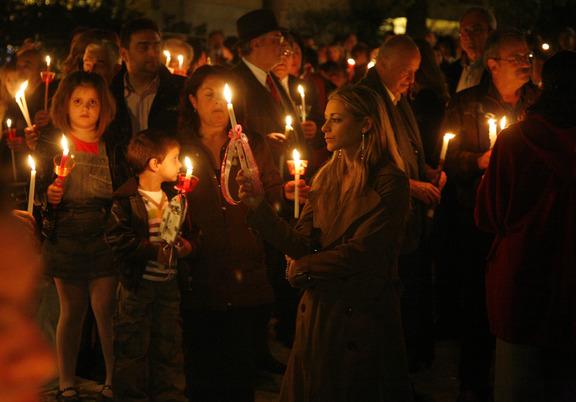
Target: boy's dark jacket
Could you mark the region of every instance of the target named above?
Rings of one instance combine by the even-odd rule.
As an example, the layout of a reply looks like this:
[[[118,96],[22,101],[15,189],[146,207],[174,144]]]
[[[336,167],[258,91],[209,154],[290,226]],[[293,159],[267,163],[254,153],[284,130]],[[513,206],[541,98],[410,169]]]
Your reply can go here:
[[[151,243],[149,239],[149,233],[148,216],[144,202],[138,191],[138,179],[134,176],[121,186],[114,194],[114,198],[106,233],[106,241],[115,252],[121,282],[128,289],[135,290],[139,285],[148,260],[156,260],[160,245]],[[182,231],[182,237],[189,241],[192,247],[192,255],[198,248],[199,234],[187,217],[183,224]],[[184,259],[178,259],[178,275],[180,280],[186,280],[188,269]],[[162,188],[169,198],[176,194],[173,184],[164,183]]]

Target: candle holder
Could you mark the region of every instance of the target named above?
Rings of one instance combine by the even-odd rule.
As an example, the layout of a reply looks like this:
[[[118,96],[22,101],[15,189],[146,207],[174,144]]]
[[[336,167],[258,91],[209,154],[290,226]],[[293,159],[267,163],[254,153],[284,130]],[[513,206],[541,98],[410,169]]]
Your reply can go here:
[[[185,173],[180,173],[178,176],[177,183],[174,187],[181,193],[191,193],[195,188],[199,182],[199,177],[193,176],[187,177]]]
[[[54,164],[54,171],[59,178],[63,180],[67,177],[75,166],[75,161],[73,157],[66,157],[64,163],[62,163],[62,155],[58,155],[53,158]]]
[[[6,131],[6,137],[7,143],[11,148],[16,147],[23,144],[24,140],[23,136],[19,136],[18,137],[16,128],[7,128]]]
[[[299,169],[298,175],[302,177],[305,173],[305,171],[308,166],[308,160],[300,160],[299,163],[300,164]],[[297,172],[296,171],[295,161],[293,160],[287,160],[287,161],[288,168],[290,175],[295,176]]]
[[[43,71],[39,73],[44,84],[49,84],[54,81],[55,77],[55,72],[49,71]]]

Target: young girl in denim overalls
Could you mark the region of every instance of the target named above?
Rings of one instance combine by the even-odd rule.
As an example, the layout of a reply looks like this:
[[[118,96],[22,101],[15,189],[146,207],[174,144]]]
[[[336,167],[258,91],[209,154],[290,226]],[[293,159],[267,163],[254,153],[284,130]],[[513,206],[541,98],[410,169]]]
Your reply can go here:
[[[58,401],[79,401],[79,395],[74,383],[77,357],[84,319],[90,302],[96,320],[106,367],[106,377],[101,393],[102,399],[112,399],[113,345],[113,319],[116,282],[112,253],[104,241],[104,231],[111,204],[113,190],[110,164],[105,142],[102,137],[115,112],[115,104],[103,78],[94,73],[76,72],[67,76],[61,83],[53,99],[51,114],[54,125],[64,132],[68,140],[75,165],[65,180],[57,179],[48,186],[46,194],[53,219],[51,233],[44,243],[42,252],[47,272],[54,278],[60,301],[60,314],[56,335],[56,345],[59,373]]]

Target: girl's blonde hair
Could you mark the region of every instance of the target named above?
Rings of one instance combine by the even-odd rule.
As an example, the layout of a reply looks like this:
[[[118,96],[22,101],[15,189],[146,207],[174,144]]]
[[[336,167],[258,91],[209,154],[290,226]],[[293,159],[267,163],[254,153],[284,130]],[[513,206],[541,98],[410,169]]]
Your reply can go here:
[[[344,205],[345,201],[361,194],[367,190],[368,181],[378,168],[386,163],[393,163],[404,172],[404,163],[400,155],[387,111],[383,102],[378,94],[370,88],[362,86],[347,86],[337,90],[330,95],[329,100],[337,100],[343,103],[346,110],[357,120],[369,119],[372,123],[368,131],[364,134],[363,145],[358,148],[350,166],[345,159],[340,156],[340,151],[335,151],[331,159],[318,171],[311,188],[318,191],[322,204],[334,206]],[[344,175],[351,176],[352,189],[346,192],[341,189]],[[350,133],[351,136],[359,133]]]

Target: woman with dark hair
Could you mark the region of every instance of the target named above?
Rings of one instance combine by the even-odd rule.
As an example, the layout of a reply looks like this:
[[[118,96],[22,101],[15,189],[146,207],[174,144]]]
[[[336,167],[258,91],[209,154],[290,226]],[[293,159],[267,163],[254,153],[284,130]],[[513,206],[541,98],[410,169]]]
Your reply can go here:
[[[270,244],[286,253],[291,258],[285,274],[291,285],[304,290],[298,310],[295,339],[281,390],[280,402],[409,402],[414,398],[409,378],[401,324],[397,260],[409,204],[409,184],[385,107],[378,94],[369,88],[358,86],[339,89],[330,96],[325,112],[326,122],[322,128],[332,157],[315,176],[309,200],[304,207],[297,226],[293,228],[276,216],[271,206],[242,173],[237,176],[242,201],[252,210],[248,217],[250,226],[259,232]]]
[[[496,338],[495,385],[495,402],[536,402],[559,401],[576,401],[576,144],[576,52],[561,51],[544,63],[542,75],[543,91],[539,99],[529,110],[526,119],[501,132],[492,151],[490,162],[478,190],[475,216],[478,227],[496,234],[488,260],[486,279],[487,304],[490,327]]]
[[[263,241],[257,234],[249,229],[246,223],[247,208],[243,205],[228,205],[222,196],[220,167],[228,141],[229,118],[223,94],[224,83],[232,81],[229,70],[220,66],[204,66],[197,69],[186,83],[181,103],[180,130],[183,155],[190,155],[194,163],[194,173],[200,179],[197,187],[190,196],[188,209],[191,220],[201,231],[202,237],[197,259],[193,263],[187,287],[182,291],[182,310],[188,393],[190,401],[250,401],[254,399],[255,356],[262,356],[262,348],[267,348],[265,332],[260,329],[268,322],[269,307],[273,300],[273,292],[267,276]],[[272,205],[279,206],[282,202],[282,183],[265,140],[260,137],[249,137],[252,150],[259,168],[267,199]],[[231,194],[237,194],[237,188],[231,188]]]

